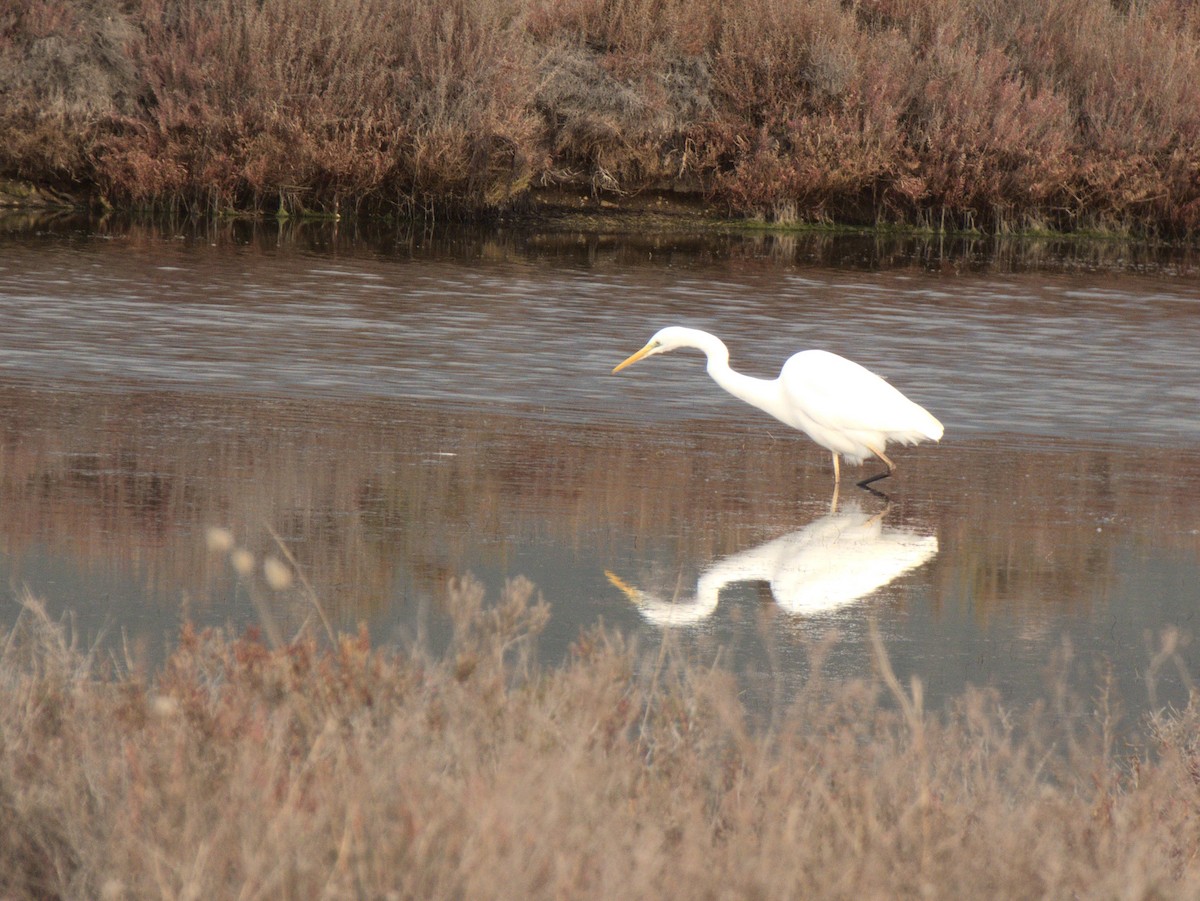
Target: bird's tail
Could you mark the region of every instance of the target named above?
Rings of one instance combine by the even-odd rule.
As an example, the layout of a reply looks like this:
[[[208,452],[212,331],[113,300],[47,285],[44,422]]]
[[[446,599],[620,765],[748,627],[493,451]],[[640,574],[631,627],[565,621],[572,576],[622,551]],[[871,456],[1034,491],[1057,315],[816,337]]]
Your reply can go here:
[[[931,414],[923,408],[919,408],[923,416],[924,421],[920,429],[921,433],[928,439],[934,441],[940,441],[944,432],[944,428],[941,422]]]

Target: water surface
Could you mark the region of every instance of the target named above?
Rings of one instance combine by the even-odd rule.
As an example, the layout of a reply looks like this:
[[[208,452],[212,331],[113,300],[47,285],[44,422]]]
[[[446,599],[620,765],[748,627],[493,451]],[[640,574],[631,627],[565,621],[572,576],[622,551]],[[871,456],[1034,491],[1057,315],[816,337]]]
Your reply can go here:
[[[1200,283],[1192,266],[1100,248],[1020,255],[970,253],[938,259],[928,245],[897,252],[758,239],[517,235],[498,232],[443,241],[399,235],[346,238],[333,232],[251,233],[235,227],[198,234],[134,229],[10,236],[0,249],[0,496],[7,514],[0,532],[0,564],[12,589],[0,620],[12,622],[23,586],[73,614],[85,639],[103,632],[152,666],[183,619],[243,626],[263,617],[263,597],[284,632],[313,615],[301,592],[272,593],[258,581],[243,582],[203,545],[207,526],[227,526],[261,560],[281,537],[341,628],[365,621],[378,641],[441,640],[446,581],[471,572],[495,594],[511,576],[531,577],[553,608],[542,651],[551,661],[598,618],[651,647],[664,636],[749,673],[747,695],[781,698],[805,675],[812,643],[833,630],[841,637],[828,668],[844,678],[869,672],[866,628],[877,621],[900,676],[921,675],[935,704],[968,683],[994,685],[1016,702],[1042,694],[1047,671],[1066,656],[1083,690],[1109,665],[1133,710],[1148,704],[1145,674],[1164,628],[1192,634],[1197,606],[1200,483],[1195,448],[1200,380]],[[844,485],[834,510],[828,453],[722,392],[705,377],[700,355],[682,351],[610,376],[609,369],[669,322],[707,328],[727,340],[735,368],[770,376],[794,350],[817,345],[854,358],[887,377],[946,423],[942,444],[897,450],[886,500]],[[1154,703],[1183,699],[1184,679],[1173,666],[1157,672]],[[1196,671],[1190,643],[1179,659]]]

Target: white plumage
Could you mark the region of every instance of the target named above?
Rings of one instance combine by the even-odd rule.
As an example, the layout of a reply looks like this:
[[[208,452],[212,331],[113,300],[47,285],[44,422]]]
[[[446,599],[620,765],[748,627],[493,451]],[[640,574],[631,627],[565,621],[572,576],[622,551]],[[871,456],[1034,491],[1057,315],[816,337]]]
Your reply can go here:
[[[720,339],[702,330],[680,327],[667,327],[655,334],[647,345],[614,368],[614,373],[648,356],[686,347],[702,350],[707,358],[707,371],[714,380],[733,395],[803,432],[832,453],[836,482],[840,480],[839,456],[856,465],[873,456],[883,461],[888,471],[859,482],[863,486],[891,474],[896,465],[885,454],[887,443],[914,444],[925,440],[938,441],[943,436],[943,426],[937,419],[882,378],[854,362],[827,351],[810,350],[797,353],[786,361],[778,378],[767,380],[743,375],[730,368],[728,349]]]
[[[842,512],[831,512],[799,530],[716,561],[698,579],[695,598],[667,600],[632,587],[610,572],[609,581],[635,603],[645,620],[660,626],[686,626],[700,623],[716,611],[722,590],[731,583],[766,582],[777,605],[792,615],[826,614],[872,593],[933,558],[938,553],[938,539],[903,527],[884,527],[882,512],[871,516],[853,504]]]

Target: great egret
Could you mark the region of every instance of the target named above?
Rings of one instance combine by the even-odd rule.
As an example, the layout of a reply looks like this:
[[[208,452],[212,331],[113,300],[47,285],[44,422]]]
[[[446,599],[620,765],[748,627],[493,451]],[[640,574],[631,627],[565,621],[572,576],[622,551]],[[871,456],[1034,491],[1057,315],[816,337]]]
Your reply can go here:
[[[708,374],[725,390],[792,427],[801,430],[832,453],[836,485],[840,483],[839,455],[855,465],[874,455],[886,465],[887,470],[857,483],[864,487],[893,473],[895,465],[884,452],[889,441],[909,445],[925,440],[939,441],[943,434],[943,425],[925,409],[913,402],[885,380],[860,365],[835,354],[820,350],[800,351],[786,361],[777,379],[762,379],[744,375],[730,368],[728,348],[719,338],[701,330],[682,327],[666,327],[655,334],[645,346],[613,369],[613,374],[646,357],[682,348],[694,348],[706,353]]]

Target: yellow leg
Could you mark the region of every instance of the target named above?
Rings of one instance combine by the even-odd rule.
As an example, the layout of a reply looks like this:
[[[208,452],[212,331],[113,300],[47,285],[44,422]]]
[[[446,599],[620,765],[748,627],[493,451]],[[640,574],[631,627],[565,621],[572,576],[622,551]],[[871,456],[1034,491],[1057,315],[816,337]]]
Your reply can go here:
[[[838,454],[836,452],[832,452],[833,467],[835,474],[835,486],[840,484],[840,467]]]

